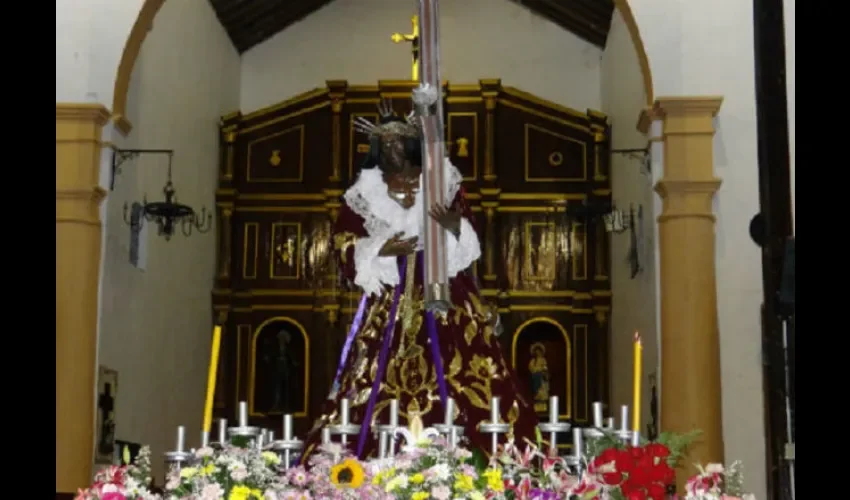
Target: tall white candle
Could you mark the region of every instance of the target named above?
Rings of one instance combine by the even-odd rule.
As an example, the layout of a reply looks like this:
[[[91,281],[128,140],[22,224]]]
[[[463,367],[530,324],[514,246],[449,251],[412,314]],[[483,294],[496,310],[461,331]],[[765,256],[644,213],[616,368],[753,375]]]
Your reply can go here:
[[[603,412],[602,403],[597,401],[592,404],[593,418],[593,426],[596,428],[601,428],[603,424]]]
[[[340,400],[340,421],[341,425],[349,425],[349,401],[346,397]]]
[[[446,403],[444,421],[445,425],[452,425],[454,421],[455,405],[455,401],[451,398],[447,398]]]
[[[577,458],[581,458],[583,450],[582,433],[582,428],[572,428],[573,446],[573,456]]]
[[[292,437],[293,418],[291,414],[287,414],[283,416],[283,441],[291,441]]]
[[[383,459],[386,458],[387,448],[387,439],[388,437],[386,431],[381,431],[379,434],[379,459]]]
[[[499,409],[500,403],[500,399],[497,395],[491,398],[491,408],[490,415],[491,423],[498,423],[500,420],[500,413]]]
[[[246,401],[240,401],[238,409],[238,421],[239,427],[248,427],[248,406]]]
[[[612,417],[607,417],[605,420],[605,428],[611,430],[613,430],[615,426],[615,419]]]
[[[223,418],[219,419],[218,426],[218,442],[223,445],[227,440],[226,436],[227,426],[227,420]]]
[[[324,427],[321,432],[321,438],[322,444],[329,444],[331,441],[331,435],[330,430],[328,427]]]
[[[559,400],[558,396],[551,396],[549,404],[549,417],[550,423],[557,423],[559,419]]]
[[[399,400],[395,399],[390,400],[389,413],[389,425],[396,427],[398,426],[399,406]]]
[[[269,443],[273,443],[275,440],[275,434],[273,430],[269,430],[267,434],[267,438]]]
[[[185,447],[185,426],[177,426],[177,433],[176,452],[183,452]]]
[[[621,414],[620,431],[628,431],[629,411],[629,405],[621,405]]]

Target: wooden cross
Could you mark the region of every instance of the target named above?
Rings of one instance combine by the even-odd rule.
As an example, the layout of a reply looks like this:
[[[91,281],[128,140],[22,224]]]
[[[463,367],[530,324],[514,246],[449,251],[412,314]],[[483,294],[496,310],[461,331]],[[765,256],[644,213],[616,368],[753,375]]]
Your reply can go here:
[[[411,43],[412,58],[412,68],[411,79],[418,82],[419,78],[419,56],[420,52],[419,21],[418,14],[411,17],[412,25],[412,33],[408,34],[396,33],[392,33],[392,41],[396,43],[409,42]]]

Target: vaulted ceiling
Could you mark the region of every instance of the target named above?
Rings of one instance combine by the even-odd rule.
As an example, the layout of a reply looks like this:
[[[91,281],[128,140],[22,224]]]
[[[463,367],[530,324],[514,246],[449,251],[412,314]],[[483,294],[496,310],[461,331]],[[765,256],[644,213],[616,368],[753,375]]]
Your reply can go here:
[[[333,0],[209,0],[238,52],[242,53],[264,41],[327,4]],[[526,7],[594,45],[604,48],[607,39],[614,7],[613,0],[513,0]]]

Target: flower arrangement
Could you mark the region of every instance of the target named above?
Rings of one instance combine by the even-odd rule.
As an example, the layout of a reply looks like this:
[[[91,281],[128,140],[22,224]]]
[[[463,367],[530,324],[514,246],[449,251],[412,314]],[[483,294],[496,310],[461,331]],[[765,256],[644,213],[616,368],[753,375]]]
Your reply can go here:
[[[147,486],[151,484],[150,450],[148,447],[142,447],[135,461],[131,465],[128,450],[123,455],[124,466],[109,466],[99,471],[95,476],[93,484],[87,489],[78,491],[76,500],[158,500],[159,496],[152,493]]]
[[[251,447],[227,446],[220,450],[205,448],[196,451],[190,466],[171,470],[167,476],[164,498],[146,488],[150,481],[150,450],[144,447],[135,463],[105,469],[97,474],[94,485],[78,494],[77,500],[172,500],[181,499],[204,500],[354,500],[561,500],[665,500],[675,477],[673,470],[688,438],[667,435],[664,441],[630,447],[604,436],[587,444],[594,452],[584,461],[583,473],[575,474],[563,458],[540,452],[543,442],[527,443],[523,450],[510,439],[488,463],[481,455],[460,447],[451,448],[441,436],[420,437],[413,445],[404,446],[400,454],[391,459],[357,460],[336,443],[323,444],[306,464],[282,471],[277,454]],[[755,500],[741,493],[740,464],[736,462],[727,469],[715,464],[709,465],[688,482],[686,500]]]
[[[736,460],[727,469],[721,464],[710,464],[704,468],[698,467],[699,473],[688,480],[686,484],[686,500],[756,500],[752,494],[744,494],[742,485],[743,481],[742,464]]]
[[[223,497],[232,500],[264,499],[266,492],[274,490],[281,478],[276,469],[281,459],[274,453],[253,448],[227,445],[218,453],[211,448],[205,447],[194,452],[194,465],[180,469],[174,468],[168,472],[165,489],[168,498],[196,498],[202,500],[216,500]]]

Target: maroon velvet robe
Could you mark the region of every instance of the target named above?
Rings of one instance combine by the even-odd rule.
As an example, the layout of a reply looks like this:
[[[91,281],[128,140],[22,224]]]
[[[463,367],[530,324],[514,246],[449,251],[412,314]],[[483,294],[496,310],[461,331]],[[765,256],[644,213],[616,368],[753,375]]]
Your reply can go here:
[[[469,271],[459,273],[449,281],[453,307],[445,318],[437,318],[437,333],[448,394],[457,403],[456,424],[464,426],[465,445],[490,451],[490,437],[477,431],[478,422],[489,421],[491,396],[500,396],[500,414],[503,421],[512,424],[517,443],[524,438],[534,440],[537,417],[525,384],[518,383],[514,372],[504,358],[498,340],[487,317],[488,309],[481,299],[475,279]],[[423,313],[421,256],[417,259],[412,256],[398,258],[407,260],[406,274],[413,272],[413,280],[401,278],[402,291],[394,333],[380,390],[371,421],[385,425],[389,420],[389,401],[399,399],[399,425],[407,426],[410,412],[418,412],[425,427],[444,422],[444,410],[438,390],[436,373]],[[393,287],[386,286],[383,294],[368,299],[362,323],[344,363],[337,391],[332,391],[306,442],[305,459],[320,441],[321,427],[338,422],[339,399],[348,397],[350,404],[350,422],[362,424],[378,363],[384,333],[393,297]],[[356,271],[354,264],[354,241],[367,235],[362,218],[343,203],[334,229],[334,245],[340,271],[348,281],[353,281]],[[451,207],[458,210],[474,225],[471,211],[460,188]],[[364,450],[365,457],[376,452],[376,441],[370,431]],[[348,437],[350,451],[356,452],[358,436]]]

